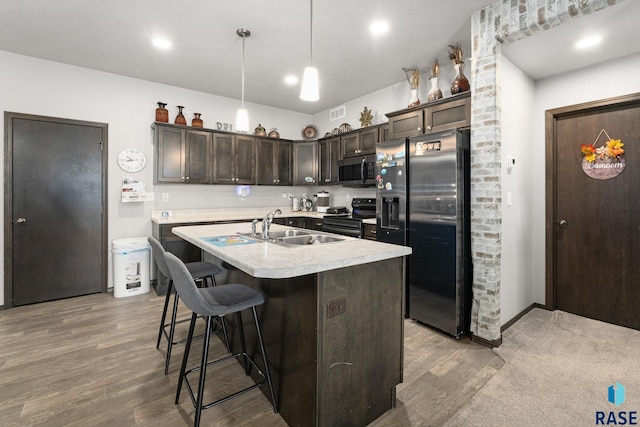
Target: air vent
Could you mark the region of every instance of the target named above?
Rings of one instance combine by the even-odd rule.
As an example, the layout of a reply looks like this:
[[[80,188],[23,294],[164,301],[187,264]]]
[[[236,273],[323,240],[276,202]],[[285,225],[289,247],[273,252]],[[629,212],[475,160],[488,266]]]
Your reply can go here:
[[[332,121],[340,119],[345,117],[346,115],[346,105],[345,107],[344,105],[332,110],[330,110],[330,121]]]

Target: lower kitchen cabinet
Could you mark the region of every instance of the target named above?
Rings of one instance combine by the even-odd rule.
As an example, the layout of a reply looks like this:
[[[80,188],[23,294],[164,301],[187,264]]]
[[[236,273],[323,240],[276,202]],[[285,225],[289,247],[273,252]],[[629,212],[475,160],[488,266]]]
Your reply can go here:
[[[377,228],[376,224],[372,224],[364,223],[363,226],[363,237],[364,239],[373,240],[377,240]]]

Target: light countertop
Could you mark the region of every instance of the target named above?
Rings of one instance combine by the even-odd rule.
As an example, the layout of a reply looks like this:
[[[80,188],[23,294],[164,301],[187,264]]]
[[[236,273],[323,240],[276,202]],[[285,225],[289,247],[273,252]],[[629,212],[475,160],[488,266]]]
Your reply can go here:
[[[298,211],[294,212],[289,205],[288,207],[263,207],[241,208],[190,209],[170,210],[163,211],[161,210],[152,210],[151,217],[152,222],[159,224],[171,224],[197,222],[223,221],[236,220],[246,220],[261,219],[271,211],[278,209],[282,211],[281,217],[294,217],[292,216],[321,218],[327,214],[323,213]],[[163,217],[163,212],[167,212],[169,214]]]
[[[153,210],[151,213],[151,221],[158,224],[173,224],[220,221],[245,220],[262,219],[268,212],[279,209],[283,212],[276,217],[308,217],[321,219],[329,214],[312,211],[308,212],[302,211],[293,211],[290,206],[287,207],[263,207],[241,208],[190,209],[168,210],[164,211],[160,210]],[[362,220],[364,224],[376,224],[376,218],[371,218]],[[167,212],[168,215],[163,216],[163,212]]]
[[[251,222],[229,224],[184,226],[172,228],[173,233],[218,258],[255,277],[262,278],[289,278],[378,261],[409,255],[411,251],[410,247],[396,245],[338,235],[343,241],[310,245],[303,245],[292,247],[285,247],[281,245],[259,241],[249,244],[233,244],[226,246],[218,246],[204,239],[219,236],[230,236],[239,233],[251,233]],[[290,229],[290,227],[272,224],[271,231]]]

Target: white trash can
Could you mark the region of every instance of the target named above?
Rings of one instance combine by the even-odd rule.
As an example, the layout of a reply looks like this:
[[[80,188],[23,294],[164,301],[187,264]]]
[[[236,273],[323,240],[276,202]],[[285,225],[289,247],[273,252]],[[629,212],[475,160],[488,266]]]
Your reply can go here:
[[[141,294],[148,293],[150,288],[150,253],[151,249],[146,237],[134,237],[113,240],[112,244],[113,262],[113,278],[114,282],[113,291],[114,297],[118,298]]]

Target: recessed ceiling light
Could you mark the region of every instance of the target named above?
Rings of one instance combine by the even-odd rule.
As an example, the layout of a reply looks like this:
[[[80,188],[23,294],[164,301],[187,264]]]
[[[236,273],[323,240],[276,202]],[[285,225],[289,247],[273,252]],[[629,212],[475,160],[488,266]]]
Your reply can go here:
[[[369,29],[372,35],[376,36],[384,34],[388,32],[389,28],[389,23],[385,21],[375,21],[370,25]]]
[[[164,38],[160,38],[158,37],[152,39],[152,44],[157,48],[162,50],[166,50],[171,49],[172,45],[170,41]]]
[[[297,84],[299,80],[297,76],[293,75],[287,75],[284,80],[286,84],[291,85],[293,85]]]
[[[583,49],[587,48],[592,47],[598,44],[602,41],[602,37],[600,36],[591,36],[582,39],[578,41],[574,45],[576,49]]]

